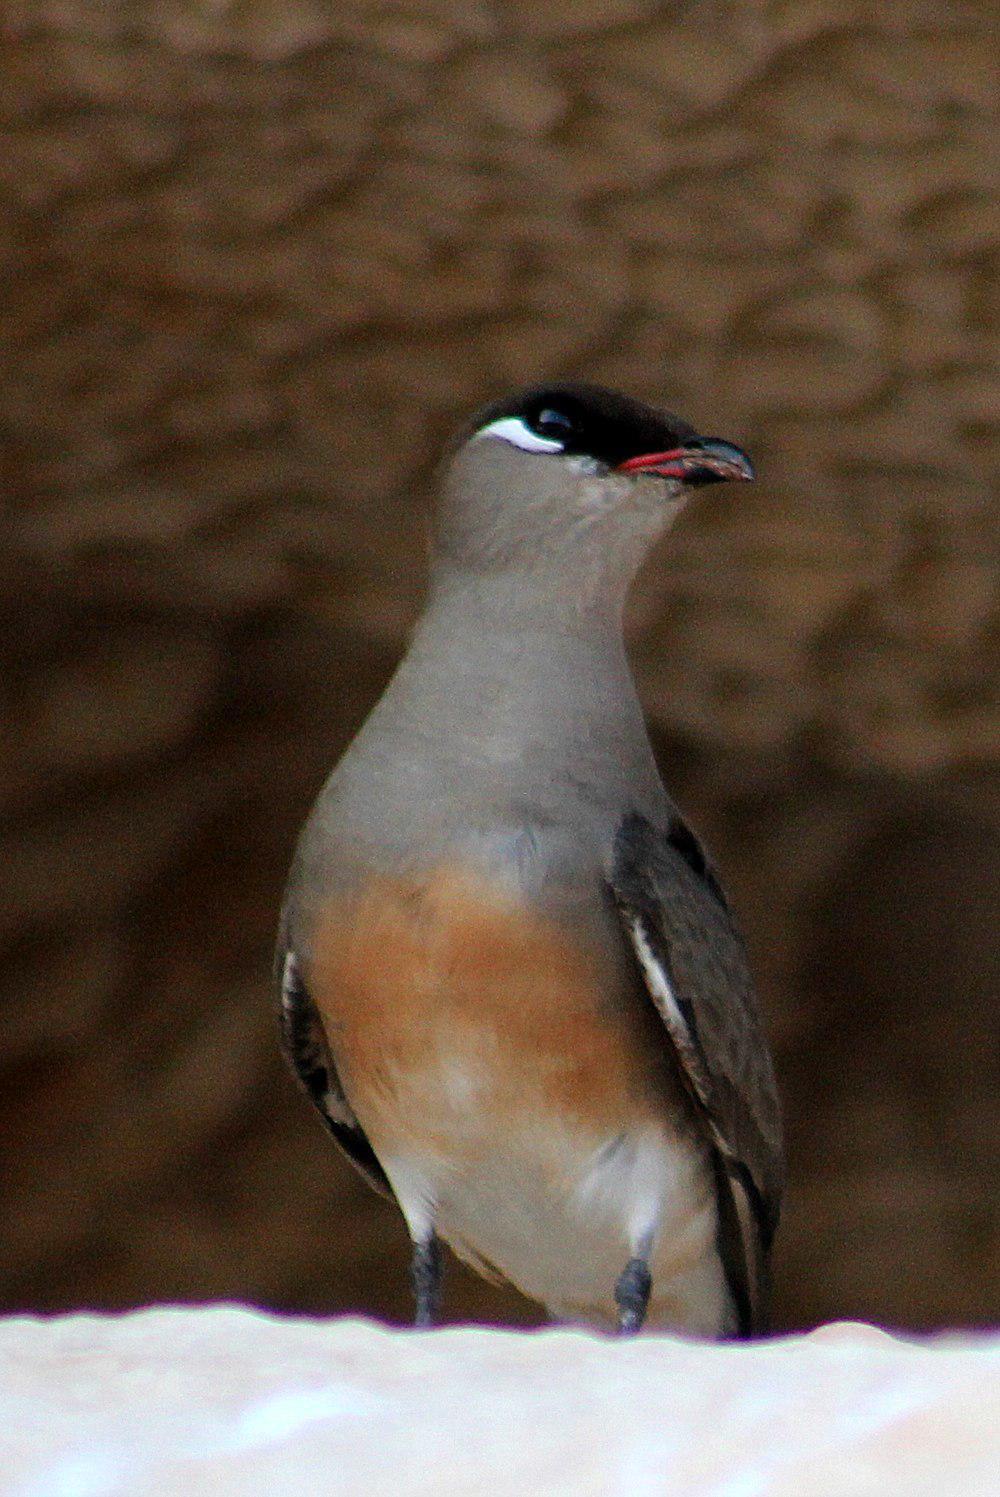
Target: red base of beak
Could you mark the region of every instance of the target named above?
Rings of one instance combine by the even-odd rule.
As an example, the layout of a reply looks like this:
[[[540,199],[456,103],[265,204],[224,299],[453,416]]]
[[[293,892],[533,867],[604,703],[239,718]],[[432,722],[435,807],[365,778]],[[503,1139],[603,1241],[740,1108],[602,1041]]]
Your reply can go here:
[[[658,476],[693,483],[730,480],[751,481],[755,476],[753,466],[747,454],[733,444],[716,438],[702,439],[687,446],[654,453],[641,454],[631,458],[619,465],[618,471],[625,473],[648,473]]]

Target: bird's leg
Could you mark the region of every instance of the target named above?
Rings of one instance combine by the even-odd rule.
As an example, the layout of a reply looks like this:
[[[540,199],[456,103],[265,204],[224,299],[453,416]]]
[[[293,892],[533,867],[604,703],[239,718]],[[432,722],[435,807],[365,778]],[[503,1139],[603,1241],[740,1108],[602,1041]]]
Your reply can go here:
[[[416,1302],[414,1324],[418,1328],[428,1328],[435,1323],[439,1311],[441,1296],[442,1264],[440,1242],[432,1229],[427,1237],[414,1241],[411,1263],[411,1278]]]
[[[619,1333],[632,1335],[640,1330],[645,1319],[651,1288],[651,1273],[645,1260],[640,1257],[631,1257],[617,1280],[614,1295],[619,1314]]]

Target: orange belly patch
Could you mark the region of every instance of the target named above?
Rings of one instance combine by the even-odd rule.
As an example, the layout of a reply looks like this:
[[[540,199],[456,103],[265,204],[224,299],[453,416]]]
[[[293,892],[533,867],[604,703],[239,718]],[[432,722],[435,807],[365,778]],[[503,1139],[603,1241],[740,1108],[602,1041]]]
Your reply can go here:
[[[515,1115],[554,1116],[600,1136],[664,1116],[663,1047],[650,1032],[655,1020],[625,995],[615,964],[568,930],[465,869],[447,868],[410,882],[373,879],[357,896],[328,905],[315,930],[308,979],[346,1095],[377,1151],[391,1154],[416,1141],[447,1156],[489,1133],[498,1138]]]

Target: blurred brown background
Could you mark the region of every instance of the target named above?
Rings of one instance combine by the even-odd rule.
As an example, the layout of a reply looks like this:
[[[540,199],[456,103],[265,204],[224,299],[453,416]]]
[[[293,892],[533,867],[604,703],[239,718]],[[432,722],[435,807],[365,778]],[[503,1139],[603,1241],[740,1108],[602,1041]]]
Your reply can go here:
[[[762,477],[750,492],[707,491],[646,574],[634,612],[635,659],[672,785],[716,852],[746,927],[779,1054],[793,1175],[776,1268],[778,1324],[860,1314],[914,1326],[987,1320],[1000,1312],[997,1204],[998,782],[996,449],[993,60],[986,4],[623,0],[139,0],[9,0],[2,32],[0,219],[3,741],[0,1303],[46,1309],[226,1295],[306,1309],[407,1310],[403,1226],[337,1158],[278,1061],[267,976],[277,904],[295,830],[321,780],[392,669],[418,605],[423,575],[422,503],[443,435],[478,402],[531,377],[573,374],[621,385],[749,446]],[[455,1270],[449,1307],[458,1315],[532,1314]]]

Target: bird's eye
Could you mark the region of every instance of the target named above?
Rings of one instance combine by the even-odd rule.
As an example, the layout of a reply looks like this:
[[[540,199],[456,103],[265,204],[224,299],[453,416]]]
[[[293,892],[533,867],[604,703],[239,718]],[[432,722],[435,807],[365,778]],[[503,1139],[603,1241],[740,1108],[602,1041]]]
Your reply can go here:
[[[564,442],[578,431],[577,424],[571,416],[553,407],[543,407],[531,421],[531,425],[536,432],[543,436]]]
[[[533,453],[561,453],[563,449],[563,438],[552,435],[543,436],[522,417],[503,417],[489,423],[481,428],[476,434],[477,438],[491,437],[500,439],[521,450]]]
[[[525,451],[536,453],[562,453],[569,449],[571,441],[578,444],[581,425],[575,418],[559,408],[539,403],[538,407],[521,415],[498,418],[480,429],[476,436],[483,437],[490,436],[500,438]]]

